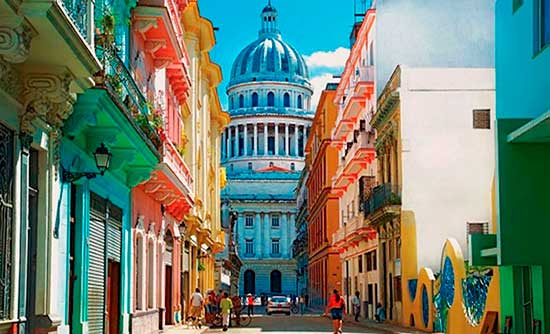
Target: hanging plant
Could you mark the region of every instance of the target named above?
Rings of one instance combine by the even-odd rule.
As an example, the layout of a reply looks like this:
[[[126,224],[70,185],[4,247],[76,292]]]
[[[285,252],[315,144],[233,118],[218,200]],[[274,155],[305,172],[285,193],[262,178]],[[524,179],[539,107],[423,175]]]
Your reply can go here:
[[[199,271],[205,271],[206,268],[202,262],[198,262],[197,269]]]

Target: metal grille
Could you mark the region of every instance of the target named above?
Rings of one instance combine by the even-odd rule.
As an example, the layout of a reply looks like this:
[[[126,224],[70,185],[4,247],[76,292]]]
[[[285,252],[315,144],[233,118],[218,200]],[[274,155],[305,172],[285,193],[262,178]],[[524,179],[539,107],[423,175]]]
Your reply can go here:
[[[91,334],[104,334],[105,295],[105,220],[105,216],[104,212],[99,212],[92,209],[90,214],[89,262],[88,283],[88,332]],[[99,203],[94,203],[94,196],[92,196],[92,208],[97,204],[102,205]]]
[[[488,109],[483,109],[481,110],[473,110],[473,125],[474,129],[490,129],[490,110]]]
[[[14,172],[14,132],[0,123],[0,320],[9,318],[12,265],[12,229],[14,196],[13,192]]]

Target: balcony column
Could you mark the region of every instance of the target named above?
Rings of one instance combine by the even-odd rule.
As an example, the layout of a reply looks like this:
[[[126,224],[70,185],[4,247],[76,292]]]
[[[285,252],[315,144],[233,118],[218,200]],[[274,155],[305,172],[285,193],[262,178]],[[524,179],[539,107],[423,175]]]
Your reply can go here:
[[[291,236],[290,234],[290,240],[293,241],[296,239],[296,228],[294,228],[296,223],[296,214],[294,213],[290,213],[289,216],[290,216],[289,223]]]
[[[244,124],[243,135],[244,152],[244,156],[247,156],[248,154],[248,137],[247,128],[248,124]]]
[[[256,156],[258,155],[258,124],[256,123],[254,123],[254,129],[253,146],[253,155]]]
[[[229,126],[227,129],[228,133],[227,137],[227,141],[226,145],[227,147],[227,151],[226,155],[228,159],[232,158],[233,154],[232,135],[232,126]]]
[[[279,124],[277,123],[276,122],[274,127],[275,133],[275,142],[274,155],[278,155],[279,153]]]
[[[260,213],[259,212],[255,214],[254,222],[255,226],[256,234],[254,246],[255,250],[255,256],[258,258],[262,258],[263,255],[262,250],[262,243],[261,238],[262,240],[263,231],[261,217]]]
[[[268,123],[264,123],[264,150],[263,155],[268,155]]]
[[[297,156],[299,155],[298,149],[299,135],[299,125],[297,124],[295,124],[294,137],[295,135],[295,151],[294,155]]]
[[[289,127],[288,123],[285,123],[285,130],[284,143],[285,155],[288,156],[289,156]]]

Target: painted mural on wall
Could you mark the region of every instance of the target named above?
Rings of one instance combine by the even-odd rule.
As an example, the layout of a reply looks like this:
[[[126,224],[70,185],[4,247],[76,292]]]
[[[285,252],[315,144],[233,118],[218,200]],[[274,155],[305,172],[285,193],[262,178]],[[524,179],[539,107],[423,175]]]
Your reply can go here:
[[[488,311],[499,311],[500,304],[499,297],[499,290],[498,269],[488,268],[468,268],[457,240],[449,239],[444,246],[440,274],[435,274],[428,268],[422,268],[417,278],[408,280],[408,289],[410,301],[407,305],[404,318],[410,321],[406,324],[422,330],[456,334],[471,333],[479,333],[485,316]]]

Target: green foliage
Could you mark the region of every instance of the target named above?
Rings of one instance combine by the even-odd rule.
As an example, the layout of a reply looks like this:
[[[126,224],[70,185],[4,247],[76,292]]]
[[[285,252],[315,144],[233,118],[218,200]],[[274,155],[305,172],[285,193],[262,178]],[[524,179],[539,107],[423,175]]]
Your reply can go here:
[[[203,263],[199,262],[198,261],[197,270],[200,271],[204,271],[206,268]]]

